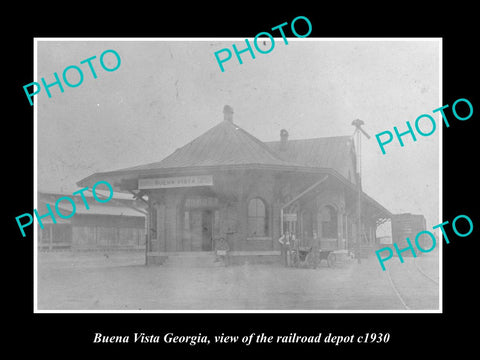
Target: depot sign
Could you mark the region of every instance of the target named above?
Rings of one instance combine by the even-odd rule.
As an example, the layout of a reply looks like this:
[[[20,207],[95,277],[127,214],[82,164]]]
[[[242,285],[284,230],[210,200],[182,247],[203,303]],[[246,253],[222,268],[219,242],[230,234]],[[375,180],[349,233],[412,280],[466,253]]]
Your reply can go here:
[[[202,186],[209,186],[213,185],[213,175],[199,175],[197,176],[168,177],[162,178],[151,178],[139,179],[138,184],[138,189],[146,189],[169,188],[183,187]]]

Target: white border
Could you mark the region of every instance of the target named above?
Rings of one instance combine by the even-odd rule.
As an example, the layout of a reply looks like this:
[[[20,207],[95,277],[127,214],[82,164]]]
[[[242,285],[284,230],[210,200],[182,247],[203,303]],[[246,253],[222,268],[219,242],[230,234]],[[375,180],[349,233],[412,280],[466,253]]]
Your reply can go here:
[[[439,135],[439,220],[438,224],[442,224],[443,220],[443,152],[443,125],[440,113],[439,116],[439,126],[440,130]],[[443,313],[443,244],[443,233],[438,236],[439,243],[438,245],[439,247],[439,312]],[[440,37],[439,46],[439,107],[443,106],[443,39]]]
[[[38,105],[37,107],[38,96],[34,101],[34,110],[33,108],[34,116],[34,195],[33,193],[34,201],[34,209],[37,209],[38,205],[37,200],[37,189],[38,179],[37,177],[38,171],[37,164],[38,166],[37,151],[38,144],[37,141],[37,123],[38,125],[37,115]],[[37,304],[38,299],[37,296],[38,276],[37,272],[38,242],[38,231],[37,226],[34,221],[32,221],[34,241],[33,242],[34,246],[33,250],[34,258],[34,312],[39,312]],[[37,71],[37,59],[38,55],[37,50],[37,41],[38,40],[34,39],[34,81],[36,82],[38,78]]]
[[[232,314],[245,313],[275,313],[279,314],[290,313],[302,314],[319,313],[335,313],[339,314],[348,313],[358,314],[371,313],[394,313],[398,314],[413,313],[443,313],[443,276],[442,272],[443,262],[443,249],[442,234],[439,235],[439,310],[433,310],[39,310],[37,292],[38,288],[37,273],[37,260],[38,252],[37,235],[37,226],[33,225],[34,242],[33,240],[34,266],[34,313],[90,313],[94,314],[101,313],[140,314],[169,313],[228,313]],[[76,38],[33,38],[34,42],[34,81],[37,82],[37,41],[132,41],[136,42],[142,41],[242,41],[246,39],[253,40],[254,38],[229,37],[225,38],[185,38],[181,37],[169,38],[87,38],[80,37]],[[383,41],[387,42],[398,41],[432,41],[437,40],[439,44],[439,107],[443,105],[443,89],[442,85],[443,65],[443,38],[439,37],[421,38],[402,38],[398,37],[390,38],[310,38],[293,38],[287,37],[287,41],[324,41],[328,42],[351,41]],[[37,125],[38,96],[34,102],[34,207],[37,208]],[[439,126],[440,130],[439,149],[439,223],[442,222],[443,209],[442,198],[443,185],[442,172],[443,126]],[[274,37],[276,41],[282,37]]]

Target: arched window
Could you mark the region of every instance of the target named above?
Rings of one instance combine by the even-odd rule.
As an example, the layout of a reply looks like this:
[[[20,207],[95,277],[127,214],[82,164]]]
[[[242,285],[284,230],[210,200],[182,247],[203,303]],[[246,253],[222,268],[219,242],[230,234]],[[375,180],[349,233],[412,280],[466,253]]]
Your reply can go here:
[[[332,206],[328,205],[322,208],[321,216],[322,220],[322,237],[324,238],[337,239],[337,212]]]
[[[259,198],[254,198],[249,201],[248,206],[248,237],[262,237],[267,236],[268,232],[267,225],[267,217],[266,206],[263,200]]]
[[[310,210],[306,210],[302,212],[302,226],[303,236],[307,238],[313,238],[313,237],[318,235],[317,232],[317,218],[316,213],[315,213]]]

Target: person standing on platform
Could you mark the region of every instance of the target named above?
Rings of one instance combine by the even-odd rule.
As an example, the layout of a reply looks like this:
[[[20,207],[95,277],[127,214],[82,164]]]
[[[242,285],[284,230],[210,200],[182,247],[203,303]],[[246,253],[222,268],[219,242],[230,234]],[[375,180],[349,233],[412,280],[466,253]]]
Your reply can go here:
[[[215,251],[216,257],[215,261],[223,260],[225,266],[229,266],[229,252],[230,248],[228,242],[222,237],[215,242]]]
[[[287,231],[280,237],[278,241],[280,242],[281,246],[281,256],[283,260],[285,266],[288,267],[290,264],[290,233]]]

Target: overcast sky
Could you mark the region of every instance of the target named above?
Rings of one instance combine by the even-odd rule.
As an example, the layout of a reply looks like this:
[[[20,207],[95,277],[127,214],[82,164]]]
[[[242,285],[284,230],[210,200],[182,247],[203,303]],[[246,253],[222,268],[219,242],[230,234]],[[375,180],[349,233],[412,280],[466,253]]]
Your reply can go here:
[[[223,105],[228,104],[234,108],[234,122],[262,141],[279,140],[280,129],[287,128],[291,139],[300,139],[353,134],[352,120],[359,118],[365,122],[364,128],[373,138],[362,140],[362,167],[364,191],[394,213],[408,212],[426,215],[428,228],[439,223],[439,130],[429,137],[417,136],[417,143],[406,137],[404,148],[396,141],[386,146],[387,154],[383,156],[373,135],[397,126],[401,130],[406,130],[406,120],[414,124],[417,117],[441,106],[439,83],[439,44],[438,40],[380,41],[339,41],[320,39],[290,39],[287,46],[280,37],[269,55],[256,52],[253,60],[248,53],[242,54],[243,64],[239,64],[235,57],[224,64],[225,72],[221,72],[213,53],[223,48],[231,48],[234,42],[240,50],[244,48],[244,39],[221,41],[212,40],[194,41],[54,41],[38,40],[37,67],[37,81],[44,77],[47,83],[53,82],[53,72],[60,76],[66,66],[79,65],[84,71],[84,82],[74,89],[64,85],[64,94],[55,86],[51,88],[52,98],[48,98],[44,90],[34,98],[38,104],[38,190],[71,193],[77,189],[75,182],[95,172],[113,170],[158,161],[223,120]],[[117,71],[105,72],[99,64],[100,53],[111,48],[121,55],[121,64]],[[91,61],[99,78],[93,79],[87,65],[79,62],[95,55],[97,59]],[[115,58],[110,53],[104,58],[110,67],[115,65]],[[75,71],[70,71],[69,80],[76,83]],[[429,126],[426,122],[421,127],[428,131]]]

